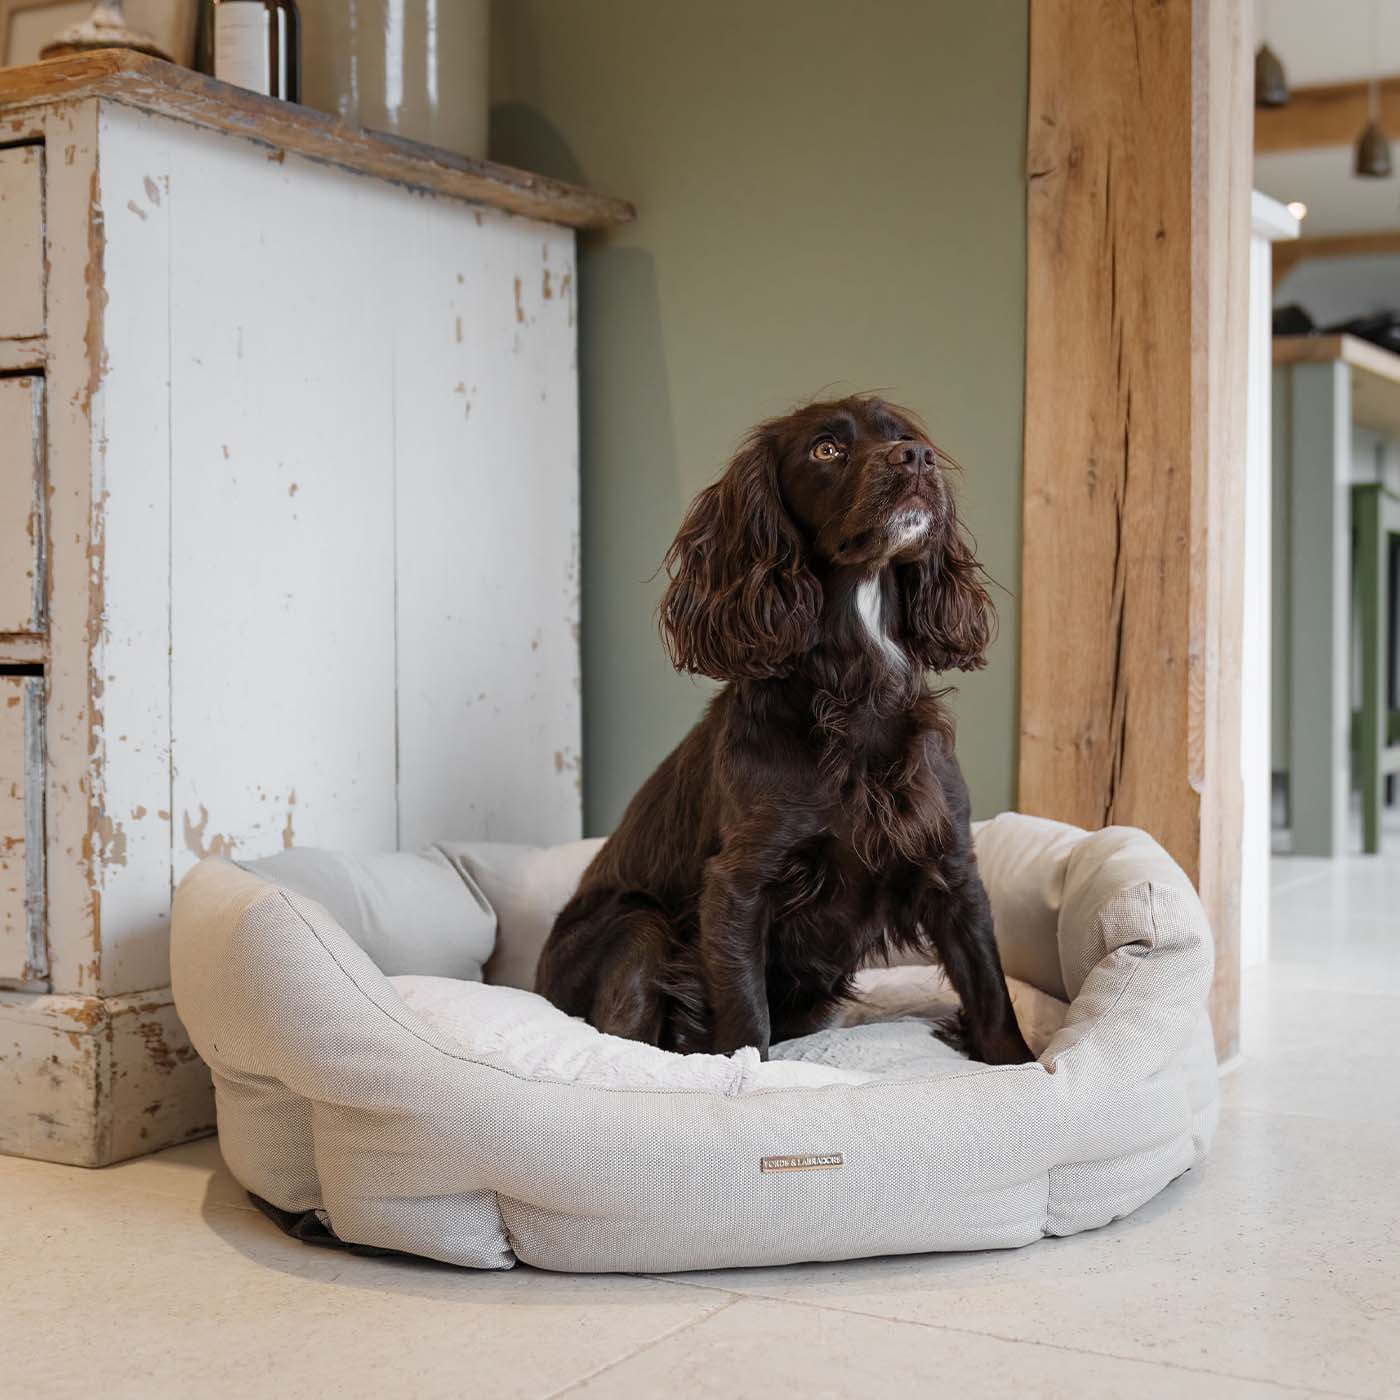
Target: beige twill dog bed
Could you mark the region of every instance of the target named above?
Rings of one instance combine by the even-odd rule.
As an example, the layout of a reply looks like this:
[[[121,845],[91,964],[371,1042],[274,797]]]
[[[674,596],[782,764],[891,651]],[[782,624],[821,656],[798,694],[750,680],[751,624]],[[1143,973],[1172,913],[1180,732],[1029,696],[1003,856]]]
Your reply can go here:
[[[298,851],[247,867],[206,859],[179,886],[173,920],[173,980],[178,1011],[214,1076],[222,1151],[235,1178],[289,1221],[319,1222],[326,1238],[490,1269],[526,1262],[552,1270],[659,1271],[1011,1246],[1094,1227],[1130,1212],[1204,1157],[1217,1122],[1217,1074],[1206,1007],[1212,967],[1211,937],[1198,899],[1180,869],[1142,832],[1119,828],[1093,833],[1009,813],[981,826],[975,840],[1003,957],[1038,1064],[992,1068],[962,1060],[908,1015],[938,996],[928,967],[871,973],[863,1021],[757,1055],[679,1056],[602,1036],[523,991],[554,912],[569,895],[594,842],[547,851],[478,843],[366,860]]]

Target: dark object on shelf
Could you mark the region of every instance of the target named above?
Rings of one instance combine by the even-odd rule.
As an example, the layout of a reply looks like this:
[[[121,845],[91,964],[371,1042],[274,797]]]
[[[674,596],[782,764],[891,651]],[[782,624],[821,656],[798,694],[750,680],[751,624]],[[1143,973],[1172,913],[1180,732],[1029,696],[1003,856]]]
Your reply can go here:
[[[1316,329],[1314,321],[1304,308],[1295,302],[1274,310],[1272,318],[1272,335],[1277,336],[1290,336],[1312,334]]]
[[[1258,49],[1255,60],[1255,105],[1259,107],[1281,107],[1287,105],[1290,95],[1283,66],[1279,58],[1268,44],[1264,43]]]
[[[1388,310],[1359,317],[1325,328],[1327,334],[1349,334],[1370,342],[1393,352],[1400,353],[1400,311]]]

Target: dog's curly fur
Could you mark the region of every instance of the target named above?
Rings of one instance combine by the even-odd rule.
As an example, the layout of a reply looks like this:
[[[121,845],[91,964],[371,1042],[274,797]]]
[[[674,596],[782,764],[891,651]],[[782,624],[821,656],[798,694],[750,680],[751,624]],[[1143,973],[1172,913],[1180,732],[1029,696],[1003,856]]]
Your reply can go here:
[[[946,460],[913,415],[869,396],[809,405],[754,429],[721,478],[696,497],[665,560],[670,581],[659,610],[660,627],[675,666],[727,682],[698,724],[644,785],[559,916],[539,963],[536,987],[558,1005],[610,1032],[686,1051],[723,1051],[797,1036],[824,1025],[862,964],[910,949],[938,956],[961,997],[967,1045],[976,1058],[999,1063],[1030,1059],[1010,1004],[970,840],[968,794],[953,752],[953,720],[925,673],[983,666],[994,620],[980,568],[958,518]]]

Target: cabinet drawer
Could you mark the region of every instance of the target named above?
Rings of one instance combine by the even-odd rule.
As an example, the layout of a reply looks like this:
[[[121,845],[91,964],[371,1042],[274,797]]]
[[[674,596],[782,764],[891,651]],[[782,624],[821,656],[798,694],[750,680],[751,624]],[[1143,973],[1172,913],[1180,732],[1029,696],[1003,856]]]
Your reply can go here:
[[[0,338],[22,338],[43,335],[45,328],[43,146],[32,145],[0,149]]]
[[[43,378],[34,374],[15,377],[0,377],[0,632],[38,632],[44,628],[46,604],[45,569],[45,500],[43,458]]]
[[[45,921],[44,822],[43,678],[36,675],[0,674],[0,979],[7,981],[35,981],[48,975]]]

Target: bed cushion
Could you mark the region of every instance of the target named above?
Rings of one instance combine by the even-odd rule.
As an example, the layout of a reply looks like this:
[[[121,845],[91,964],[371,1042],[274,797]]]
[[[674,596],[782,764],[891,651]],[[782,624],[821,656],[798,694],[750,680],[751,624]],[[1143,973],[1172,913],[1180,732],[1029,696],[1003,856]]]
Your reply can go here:
[[[774,1045],[765,1064],[752,1046],[727,1055],[701,1054],[680,1055],[597,1031],[530,991],[430,976],[395,976],[388,980],[410,1011],[463,1051],[507,1069],[557,1081],[606,1088],[648,1087],[707,1090],[732,1096],[776,1088],[866,1083],[878,1078],[929,1076],[965,1070],[968,1059],[949,1042],[956,1039],[957,998],[939,969],[925,967],[870,971],[857,978],[856,996],[842,1007],[832,1028]],[[1042,1051],[1065,1020],[1067,1006],[1014,979],[1009,985],[1020,1022],[1033,1051]]]
[[[496,913],[467,868],[450,860],[440,848],[430,846],[420,852],[355,855],[308,847],[292,848],[262,859],[235,862],[243,871],[320,904],[386,976],[412,972],[451,978],[479,980],[496,944]]]
[[[485,973],[490,984],[529,990],[533,987],[535,966],[558,912],[577,889],[581,874],[603,844],[603,839],[589,839],[548,847],[491,842],[456,843],[443,841],[437,848],[464,878],[481,891],[503,931]]]
[[[509,986],[470,987],[451,1021],[386,972],[320,903],[223,861],[203,860],[178,888],[171,948],[176,1006],[214,1076],[223,1154],[237,1180],[283,1212],[322,1211],[340,1239],[480,1267],[508,1267],[517,1260],[559,1270],[680,1270],[1019,1245],[1096,1226],[1130,1212],[1204,1157],[1215,1131],[1219,1094],[1207,1004],[1212,968],[1210,932],[1191,883],[1148,836],[1122,827],[1091,833],[1008,813],[976,831],[1007,971],[1027,985],[1017,1012],[1042,1049],[1037,1063],[992,1068],[965,1060],[929,1036],[927,1019],[947,1012],[926,967],[871,973],[858,1021],[779,1048],[773,1057],[687,1057],[598,1044],[606,1038]],[[450,849],[453,872],[510,869],[517,914],[501,921],[497,939],[532,940],[562,899],[560,869],[582,857],[527,853],[514,866],[501,848]],[[537,949],[514,947],[511,975],[522,979]],[[428,966],[399,967],[401,976],[440,977]],[[386,904],[387,928],[402,922]]]

